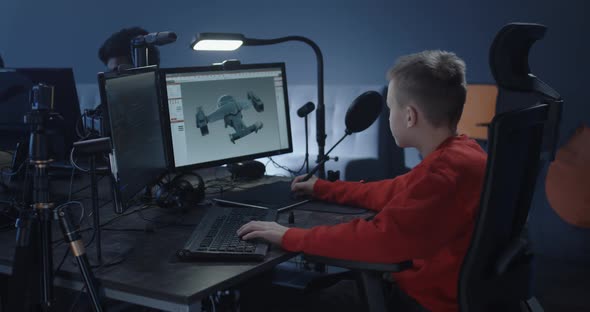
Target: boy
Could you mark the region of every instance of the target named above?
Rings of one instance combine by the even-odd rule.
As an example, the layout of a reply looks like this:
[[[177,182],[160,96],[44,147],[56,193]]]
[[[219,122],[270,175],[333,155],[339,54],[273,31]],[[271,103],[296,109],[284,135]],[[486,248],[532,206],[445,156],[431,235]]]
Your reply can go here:
[[[425,51],[400,58],[388,74],[389,82],[387,105],[390,110],[390,127],[397,146],[417,148],[423,157],[422,162],[406,174],[393,179],[369,183],[347,182],[329,182],[315,178],[302,182],[302,177],[297,177],[292,184],[292,190],[300,195],[309,195],[322,200],[364,207],[378,212],[370,222],[360,219],[334,226],[321,226],[310,229],[287,228],[273,222],[250,222],[239,229],[238,234],[244,239],[262,238],[289,251],[360,261],[390,263],[413,260],[414,268],[393,275],[398,287],[429,311],[458,311],[457,296],[459,270],[469,245],[485,173],[486,155],[476,142],[463,135],[456,135],[456,127],[461,115],[466,96],[465,63],[454,54],[442,51]]]

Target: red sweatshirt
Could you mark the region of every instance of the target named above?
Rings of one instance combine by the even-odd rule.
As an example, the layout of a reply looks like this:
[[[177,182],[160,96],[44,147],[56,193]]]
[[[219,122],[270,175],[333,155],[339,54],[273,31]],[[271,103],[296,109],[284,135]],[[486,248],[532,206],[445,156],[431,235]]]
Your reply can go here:
[[[364,207],[378,212],[371,221],[360,219],[333,226],[320,226],[310,229],[290,228],[282,239],[282,247],[289,251],[366,262],[395,263],[413,259],[413,269],[392,274],[400,288],[426,308],[434,312],[445,311],[458,311],[457,296],[459,270],[469,245],[483,183],[487,156],[476,142],[464,136],[450,137],[407,174],[392,179],[368,183],[318,180],[314,187],[314,196],[319,199],[344,204]]]

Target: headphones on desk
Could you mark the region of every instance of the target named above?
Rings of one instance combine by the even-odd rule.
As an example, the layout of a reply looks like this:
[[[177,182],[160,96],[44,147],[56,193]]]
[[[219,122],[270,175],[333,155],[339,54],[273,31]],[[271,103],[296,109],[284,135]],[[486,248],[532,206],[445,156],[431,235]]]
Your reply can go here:
[[[203,200],[205,196],[205,183],[200,175],[194,173],[186,172],[178,175],[168,182],[163,184],[156,190],[155,195],[157,205],[162,208],[183,211],[187,211],[192,206]]]

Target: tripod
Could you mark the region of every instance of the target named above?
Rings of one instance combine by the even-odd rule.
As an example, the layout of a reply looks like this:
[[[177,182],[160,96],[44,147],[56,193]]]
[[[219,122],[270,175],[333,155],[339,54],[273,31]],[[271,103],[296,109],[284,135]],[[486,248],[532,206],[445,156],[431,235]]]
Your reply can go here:
[[[13,265],[13,272],[15,296],[10,296],[15,302],[9,302],[9,310],[14,311],[29,311],[34,310],[51,311],[54,301],[53,274],[52,219],[59,219],[63,235],[78,263],[95,311],[102,311],[92,272],[89,266],[79,234],[75,231],[66,209],[68,205],[62,205],[60,209],[54,209],[54,203],[50,200],[48,166],[52,162],[48,154],[48,144],[46,123],[50,115],[49,108],[52,107],[53,88],[46,85],[40,84],[33,87],[31,94],[32,110],[25,117],[25,123],[30,126],[30,138],[27,173],[25,177],[24,201],[25,205],[19,212],[19,217],[17,221],[16,247]],[[18,295],[25,296],[19,299]],[[29,170],[33,171],[31,176]]]

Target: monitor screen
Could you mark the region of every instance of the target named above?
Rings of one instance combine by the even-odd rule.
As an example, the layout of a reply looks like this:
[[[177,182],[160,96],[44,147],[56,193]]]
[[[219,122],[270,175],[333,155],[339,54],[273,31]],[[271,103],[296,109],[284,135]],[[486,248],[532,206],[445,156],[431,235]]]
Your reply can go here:
[[[31,111],[31,104],[29,100],[29,93],[34,84],[43,83],[54,87],[53,112],[60,114],[47,121],[46,126],[49,136],[49,151],[52,158],[58,160],[66,160],[72,147],[73,143],[76,139],[76,126],[80,119],[80,109],[73,72],[71,68],[1,68],[0,73],[0,149],[13,150],[18,142],[28,143],[27,133],[29,128],[24,122],[24,115]]]
[[[219,66],[163,69],[168,107],[169,152],[172,167],[184,167],[200,168],[291,152],[292,148],[286,79],[284,63],[268,64],[234,65],[229,69]]]
[[[99,85],[101,93],[101,102],[107,107],[113,148],[113,152],[111,156],[111,168],[116,185],[116,211],[120,213],[128,207],[133,196],[147,185],[156,181],[167,169],[160,111],[162,107],[160,98],[157,68],[153,67],[135,69],[117,73],[99,74]]]

